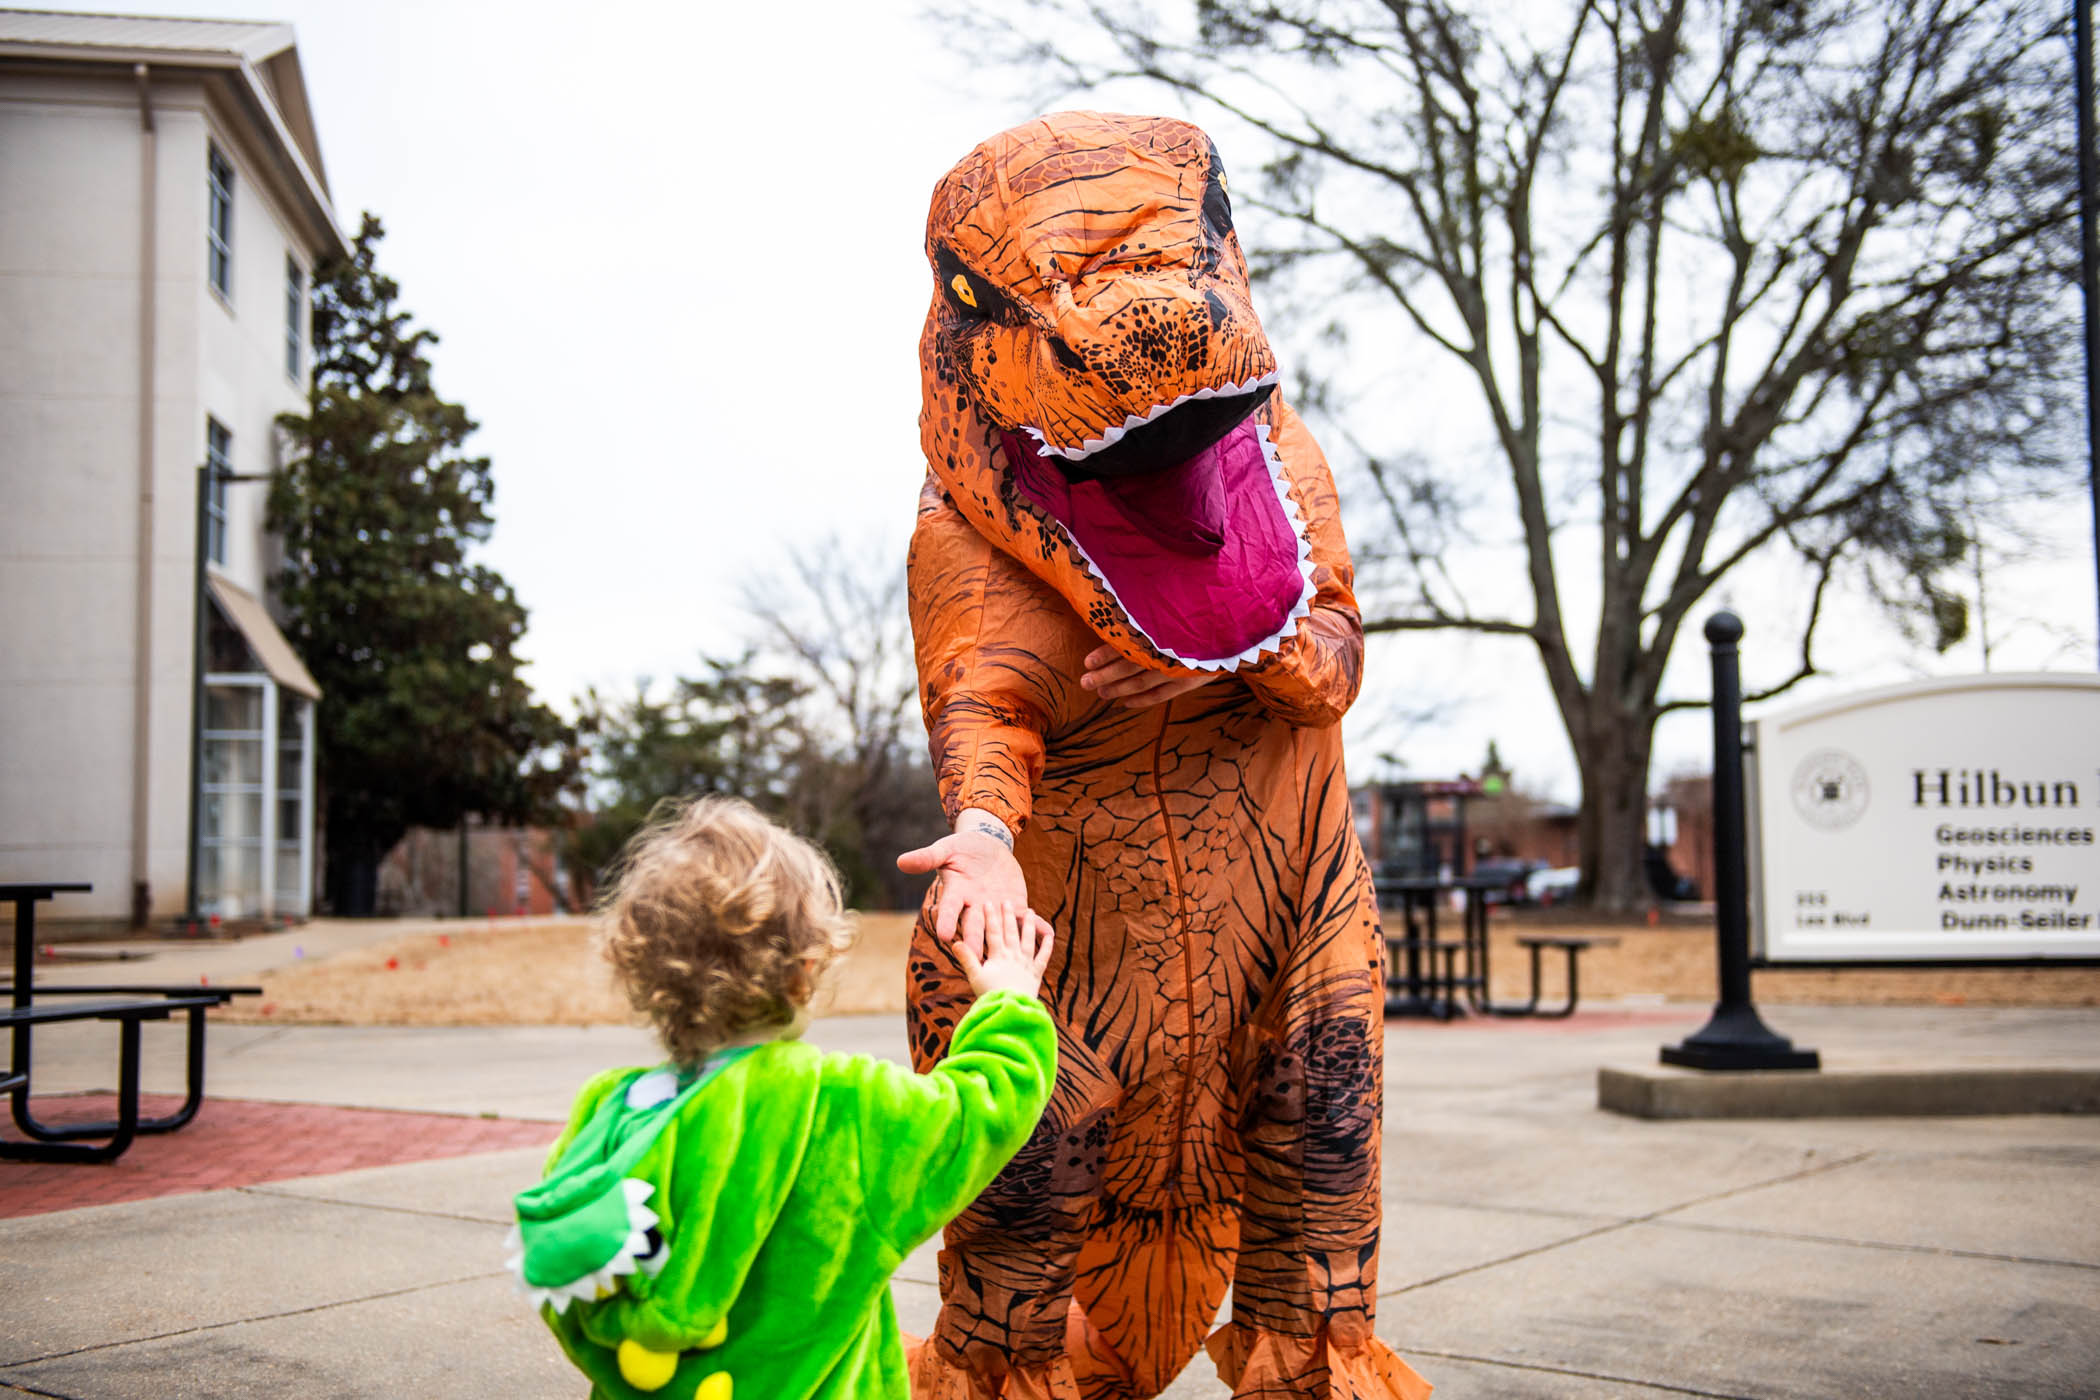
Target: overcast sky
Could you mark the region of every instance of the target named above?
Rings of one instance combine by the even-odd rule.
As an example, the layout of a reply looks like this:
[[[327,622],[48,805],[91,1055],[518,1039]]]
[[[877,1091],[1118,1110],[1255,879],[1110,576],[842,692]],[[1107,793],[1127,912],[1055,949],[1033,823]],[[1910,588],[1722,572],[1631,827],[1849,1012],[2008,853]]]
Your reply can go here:
[[[984,96],[983,79],[917,20],[915,0],[798,5],[469,3],[465,0],[123,0],[125,12],[278,19],[294,24],[339,218],[347,234],[369,208],[387,223],[381,265],[401,283],[404,306],[439,335],[437,384],[483,424],[472,446],[494,459],[497,528],[487,554],[530,608],[530,678],[546,699],[691,669],[699,652],[732,647],[743,629],[736,588],[795,544],[837,535],[894,541],[899,569],[919,485],[917,336],[930,288],[920,243],[932,183],[979,139],[1034,113]],[[1527,784],[1572,801],[1575,771],[1532,653],[1520,641],[1375,637],[1366,696],[1351,724],[1352,771],[1366,773],[1393,747],[1421,775],[1474,771],[1491,737]],[[2075,498],[2037,518],[2042,544],[1990,577],[1994,668],[2092,669],[2095,602],[2085,503]],[[1838,673],[1797,696],[1980,668],[1976,643],[1939,658],[1883,625],[1863,599],[1838,599],[1818,660]],[[1744,668],[1752,684],[1790,671],[1799,645],[1781,618],[1805,596],[1792,569],[1778,564],[1736,579],[1723,597],[1750,621]],[[1657,777],[1706,761],[1706,717],[1667,718],[1658,735]],[[1704,693],[1704,646],[1694,637],[1677,652],[1673,693]],[[1376,720],[1436,703],[1440,720],[1403,733]],[[1565,570],[1579,595],[1584,565]]]

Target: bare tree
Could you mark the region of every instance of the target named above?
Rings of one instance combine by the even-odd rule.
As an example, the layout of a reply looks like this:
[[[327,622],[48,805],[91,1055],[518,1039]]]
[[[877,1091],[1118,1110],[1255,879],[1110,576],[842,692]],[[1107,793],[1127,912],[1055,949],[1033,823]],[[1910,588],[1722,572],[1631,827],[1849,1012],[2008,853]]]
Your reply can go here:
[[[1666,664],[1693,609],[1747,559],[1790,550],[1806,570],[1798,664],[1760,693],[1768,697],[1816,672],[1815,634],[1828,590],[1848,571],[1945,649],[1968,625],[1961,578],[1978,478],[1996,501],[2027,499],[2061,478],[2073,416],[2064,409],[2074,211],[2065,8],[2035,0],[1550,0],[1518,7],[1433,0],[1200,0],[1168,6],[1036,0],[941,17],[978,64],[1028,72],[1063,94],[1152,92],[1210,122],[1237,160],[1232,193],[1270,309],[1320,304],[1327,337],[1303,337],[1300,396],[1356,454],[1382,515],[1367,548],[1369,632],[1457,629],[1526,639],[1541,663],[1580,770],[1584,891],[1610,909],[1639,903],[1647,773],[1656,719],[1683,704],[1662,694]],[[1475,610],[1461,589],[1454,549],[1481,517],[1515,524],[1504,576],[1521,576],[1529,606]],[[1442,443],[1383,452],[1336,428],[1344,407],[1440,424]],[[1464,385],[1476,449],[1462,445],[1452,396],[1425,392],[1424,358],[1441,360]],[[1593,589],[1596,637],[1581,654]]]
[[[833,537],[790,548],[778,569],[751,579],[743,589],[743,604],[758,626],[757,645],[779,665],[805,683],[814,706],[806,725],[833,757],[829,763],[805,763],[798,824],[805,830],[830,832],[833,854],[858,853],[857,867],[845,873],[863,891],[879,890],[890,905],[908,904],[925,882],[894,871],[894,855],[943,835],[938,796],[925,751],[916,708],[916,668],[908,617],[902,547],[871,539],[852,544]]]

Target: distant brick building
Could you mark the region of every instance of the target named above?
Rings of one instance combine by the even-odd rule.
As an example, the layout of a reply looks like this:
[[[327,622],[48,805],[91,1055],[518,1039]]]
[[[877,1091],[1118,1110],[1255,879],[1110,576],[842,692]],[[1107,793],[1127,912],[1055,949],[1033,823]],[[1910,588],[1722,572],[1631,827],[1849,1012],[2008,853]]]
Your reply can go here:
[[[1484,862],[1522,861],[1548,868],[1568,868],[1580,865],[1579,808],[1545,801],[1521,792],[1491,750],[1482,776],[1366,785],[1351,791],[1356,830],[1375,871],[1389,875],[1465,875]],[[1711,782],[1705,775],[1680,775],[1669,780],[1651,803],[1649,827],[1650,861],[1665,860],[1669,871],[1651,871],[1659,896],[1670,886],[1666,873],[1689,879],[1700,897],[1710,898],[1713,887]]]
[[[545,915],[572,911],[578,904],[560,860],[556,833],[543,828],[504,828],[471,826],[465,831],[466,900],[461,899],[461,831],[414,828],[388,853],[379,870],[377,913],[398,916],[488,916]]]
[[[1651,804],[1651,841],[1665,849],[1671,869],[1692,881],[1702,899],[1713,899],[1715,880],[1713,852],[1713,805],[1711,776],[1703,774],[1681,774],[1666,780],[1661,794]]]

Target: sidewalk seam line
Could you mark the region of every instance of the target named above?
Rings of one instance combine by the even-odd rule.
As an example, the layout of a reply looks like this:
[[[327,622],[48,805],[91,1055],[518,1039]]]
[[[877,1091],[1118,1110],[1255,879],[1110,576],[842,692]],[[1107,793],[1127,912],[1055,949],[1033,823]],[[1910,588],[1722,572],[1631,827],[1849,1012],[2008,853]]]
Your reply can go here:
[[[1709,1390],[1531,1362],[1518,1361],[1404,1346],[1394,1348],[1406,1356],[1430,1357],[1559,1376],[1576,1377],[1694,1397],[1704,1400],[1759,1400],[1755,1396]]]
[[[84,1397],[53,1391],[43,1390],[27,1384],[0,1378],[0,1388],[35,1396],[46,1397],[46,1400],[86,1400]]]
[[[272,1043],[286,1035],[292,1027],[280,1025],[270,1028],[262,1035],[244,1044],[237,1044],[224,1051],[224,1058],[229,1059],[244,1053],[251,1049]],[[223,1025],[241,1024],[228,1022]]]
[[[1627,1228],[1641,1221],[1625,1220],[1451,1271],[1434,1277],[1380,1292],[1377,1296],[1381,1299],[1395,1297],[1468,1275],[1494,1268]]]
[[[387,1212],[427,1218],[445,1219],[480,1225],[500,1226],[513,1222],[448,1212],[370,1202],[356,1201],[271,1188],[271,1183],[256,1183],[230,1188],[243,1193],[268,1196],[277,1199]],[[399,1165],[425,1165],[420,1162]],[[449,1158],[432,1160],[458,1160]]]
[[[1571,1211],[1527,1205],[1508,1205],[1485,1202],[1432,1197],[1395,1195],[1386,1199],[1389,1205],[1420,1205],[1441,1208],[1524,1215],[1557,1220],[1621,1223],[1624,1218],[1605,1211]]]
[[[1762,1190],[1862,1163],[1880,1155],[1878,1149],[1867,1149],[1831,1161],[1812,1164],[1775,1177],[1715,1192],[1667,1207],[1630,1220],[1629,1224],[1647,1222],[1688,1209],[1753,1191]]]
[[[1864,1161],[1874,1156],[1874,1151],[1870,1150],[1831,1162],[1817,1164],[1762,1181],[1728,1189],[1637,1216],[1621,1219],[1612,1223],[1498,1258],[1489,1260],[1377,1294],[1380,1298],[1397,1296],[1471,1274],[1494,1268],[1639,1225],[1659,1221],[1663,1216],[1745,1192],[1782,1184]]]
[[[62,1351],[0,1363],[0,1380],[5,1380],[4,1371],[113,1348],[137,1345],[207,1332],[304,1315],[471,1282],[508,1276],[508,1270],[496,1270],[461,1277],[420,1284],[278,1312],[176,1329],[167,1332],[77,1347]]]
[[[2007,1254],[1945,1246],[1919,1245],[1885,1241],[1862,1240],[1798,1232],[1690,1221],[1661,1220],[1652,1223],[1667,1228],[1790,1240],[1867,1249],[1953,1257],[2030,1265],[2100,1271],[2100,1263]]]

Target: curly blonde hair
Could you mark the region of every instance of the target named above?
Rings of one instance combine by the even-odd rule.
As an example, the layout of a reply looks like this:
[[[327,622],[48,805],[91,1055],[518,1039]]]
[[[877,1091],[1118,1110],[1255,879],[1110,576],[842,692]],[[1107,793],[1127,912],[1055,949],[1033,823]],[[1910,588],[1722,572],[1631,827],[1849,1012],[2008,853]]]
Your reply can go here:
[[[712,1050],[751,1029],[792,1023],[827,966],[853,942],[836,870],[816,846],[774,824],[741,799],[708,797],[662,804],[622,853],[614,885],[600,906],[597,943],[634,1008],[648,1019],[674,1062],[697,1065]]]

